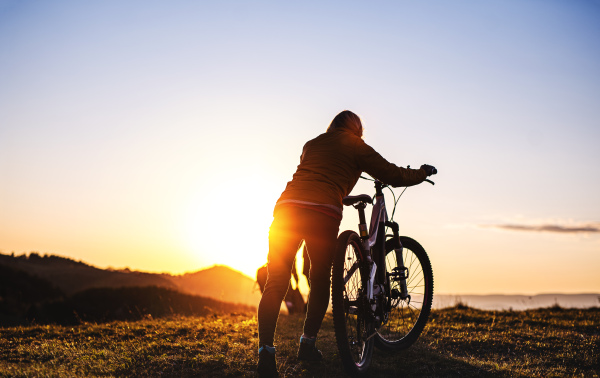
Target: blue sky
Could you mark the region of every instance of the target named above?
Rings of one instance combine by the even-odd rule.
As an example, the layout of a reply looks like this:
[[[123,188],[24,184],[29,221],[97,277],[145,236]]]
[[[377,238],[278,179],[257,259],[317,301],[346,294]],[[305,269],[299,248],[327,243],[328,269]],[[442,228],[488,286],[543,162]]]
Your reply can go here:
[[[324,131],[332,117],[347,108],[361,115],[366,128],[365,141],[397,165],[435,164],[440,171],[435,184],[407,189],[396,215],[404,233],[421,241],[433,259],[437,291],[452,293],[600,292],[600,195],[600,22],[599,1],[530,1],[333,2],[97,1],[0,1],[0,252],[40,251],[81,259],[96,265],[179,273],[221,263],[250,274],[266,260],[266,242],[273,204],[296,168],[303,143]],[[355,228],[354,214],[347,209],[342,229]],[[359,183],[354,193],[371,193],[369,183]]]

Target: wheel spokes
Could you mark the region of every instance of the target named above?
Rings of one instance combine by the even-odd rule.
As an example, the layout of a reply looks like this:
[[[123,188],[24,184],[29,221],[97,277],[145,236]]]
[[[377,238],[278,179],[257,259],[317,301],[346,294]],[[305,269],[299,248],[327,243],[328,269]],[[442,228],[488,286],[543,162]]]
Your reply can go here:
[[[348,338],[348,342],[353,360],[357,365],[361,365],[364,361],[366,348],[366,332],[364,318],[364,306],[361,299],[364,293],[357,255],[357,251],[353,245],[348,245],[346,251],[343,276],[345,289],[344,296],[344,305],[346,316],[346,327]]]
[[[419,259],[410,249],[404,247],[403,258],[406,267],[409,273],[406,281],[407,291],[411,296],[410,303],[405,299],[398,298],[392,301],[390,314],[387,322],[377,331],[385,340],[392,341],[397,341],[405,337],[415,325],[418,319],[424,304],[423,299],[425,291],[425,279]],[[395,253],[388,253],[386,257],[387,272],[392,272],[394,268],[398,267],[397,261]],[[390,290],[396,290],[400,291],[400,281],[390,280]]]

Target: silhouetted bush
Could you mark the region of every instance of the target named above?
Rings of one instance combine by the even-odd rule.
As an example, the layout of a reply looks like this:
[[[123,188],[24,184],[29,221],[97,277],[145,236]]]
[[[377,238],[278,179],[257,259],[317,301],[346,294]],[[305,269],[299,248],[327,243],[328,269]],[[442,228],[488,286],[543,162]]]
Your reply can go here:
[[[0,326],[23,324],[28,309],[34,304],[40,302],[59,298],[63,296],[63,292],[48,281],[11,267],[0,264]]]
[[[103,322],[115,320],[138,320],[148,316],[159,317],[174,315],[205,315],[212,312],[247,311],[255,311],[253,307],[222,302],[213,299],[181,293],[177,291],[160,287],[125,287],[121,288],[97,288],[85,290],[65,299],[33,306],[27,315],[29,320],[39,323],[76,324],[83,322]]]

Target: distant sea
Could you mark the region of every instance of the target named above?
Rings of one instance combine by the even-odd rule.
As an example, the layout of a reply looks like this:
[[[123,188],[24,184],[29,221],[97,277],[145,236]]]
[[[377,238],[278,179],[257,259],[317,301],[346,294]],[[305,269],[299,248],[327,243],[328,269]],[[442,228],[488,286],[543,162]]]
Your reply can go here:
[[[454,306],[459,303],[475,308],[485,310],[523,310],[550,307],[556,305],[566,308],[581,308],[600,307],[600,294],[542,294],[527,296],[529,295],[459,295],[435,294],[434,292],[433,308],[439,309]]]

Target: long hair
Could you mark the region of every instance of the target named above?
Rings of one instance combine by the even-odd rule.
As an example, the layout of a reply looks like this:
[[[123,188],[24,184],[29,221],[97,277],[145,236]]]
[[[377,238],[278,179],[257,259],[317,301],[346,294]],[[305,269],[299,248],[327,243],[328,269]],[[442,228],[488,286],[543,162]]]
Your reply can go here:
[[[362,137],[363,131],[363,127],[360,118],[354,113],[348,110],[344,110],[335,117],[332,121],[327,129],[327,132],[330,132],[336,129],[346,129],[350,131],[360,137]]]

